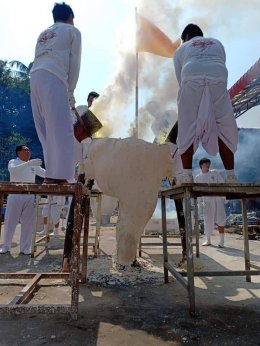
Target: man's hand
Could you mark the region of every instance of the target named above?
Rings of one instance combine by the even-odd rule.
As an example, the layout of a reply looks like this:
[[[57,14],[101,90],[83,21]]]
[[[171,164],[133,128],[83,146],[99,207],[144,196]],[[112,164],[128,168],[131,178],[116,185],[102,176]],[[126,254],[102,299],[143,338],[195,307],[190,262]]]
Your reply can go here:
[[[69,93],[69,103],[71,108],[74,109],[75,107],[76,101],[74,96],[73,93]]]
[[[28,166],[41,166],[42,164],[42,160],[40,159],[33,159],[29,161],[28,162]]]

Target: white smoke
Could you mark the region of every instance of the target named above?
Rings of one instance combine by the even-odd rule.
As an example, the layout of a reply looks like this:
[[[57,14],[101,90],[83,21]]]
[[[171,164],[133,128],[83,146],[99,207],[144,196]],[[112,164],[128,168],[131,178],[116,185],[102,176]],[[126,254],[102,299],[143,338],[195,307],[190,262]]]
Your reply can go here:
[[[138,4],[138,12],[156,25],[174,41],[179,37],[184,27],[189,23],[195,23],[201,26],[206,36],[212,36],[221,40],[224,39],[226,43],[236,37],[244,38],[252,32],[257,32],[259,28],[259,21],[256,9],[259,4],[259,0],[246,1],[228,0],[212,0],[208,2],[201,0],[180,1],[174,0],[140,0]],[[172,59],[164,58],[147,53],[139,53],[139,137],[148,140],[152,140],[160,133],[167,122],[170,128],[177,119],[176,102],[178,86],[174,71]],[[134,119],[129,125],[129,135],[132,135],[135,116],[134,102],[135,90],[135,54],[133,40],[135,31],[134,10],[128,21],[120,30],[122,36],[118,45],[119,57],[118,66],[112,81],[98,100],[94,103],[94,111],[104,124],[103,135],[110,136],[127,123],[127,119]],[[132,42],[132,46],[127,45],[128,41]],[[129,40],[129,32],[133,37]]]

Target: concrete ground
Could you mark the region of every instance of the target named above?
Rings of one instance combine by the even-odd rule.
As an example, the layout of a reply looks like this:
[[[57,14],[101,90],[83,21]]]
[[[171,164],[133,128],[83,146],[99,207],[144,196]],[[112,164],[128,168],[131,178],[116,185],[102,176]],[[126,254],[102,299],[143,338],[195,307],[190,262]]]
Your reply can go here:
[[[45,315],[27,314],[10,315],[0,314],[0,322],[1,330],[0,345],[96,345],[100,346],[117,345],[180,345],[184,344],[205,345],[260,345],[260,276],[252,276],[252,283],[246,282],[245,277],[204,277],[195,279],[196,291],[196,318],[189,317],[187,291],[171,276],[169,284],[164,284],[162,264],[162,247],[147,247],[143,249],[143,257],[139,259],[140,267],[118,270],[112,261],[115,250],[115,227],[103,227],[101,234],[101,254],[95,259],[92,255],[92,248],[89,246],[88,279],[87,284],[80,286],[79,321],[71,321],[67,315]],[[0,256],[0,272],[42,272],[59,271],[62,257],[63,235],[51,239],[49,254],[45,252],[33,259],[28,256],[19,255],[19,228],[15,235],[11,254]],[[212,239],[213,247],[200,247],[200,258],[194,258],[196,270],[244,270],[243,245],[243,236],[226,233],[226,247],[222,249],[217,248],[218,238],[217,233]],[[65,280],[43,280],[30,303],[36,304],[49,303],[70,303],[70,288]],[[0,304],[7,304],[23,287],[25,280],[12,281],[0,280]],[[250,240],[251,263],[260,266],[260,240]],[[180,247],[171,247],[169,260],[177,265],[181,257]],[[90,234],[94,234],[93,226]]]

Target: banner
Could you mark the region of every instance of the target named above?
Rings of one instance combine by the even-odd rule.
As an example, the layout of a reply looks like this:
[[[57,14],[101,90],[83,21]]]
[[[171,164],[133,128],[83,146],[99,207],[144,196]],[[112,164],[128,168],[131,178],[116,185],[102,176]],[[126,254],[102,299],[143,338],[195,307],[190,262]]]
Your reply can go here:
[[[137,52],[147,52],[169,58],[172,58],[175,52],[182,42],[179,38],[173,43],[170,38],[163,33],[160,29],[148,20],[142,16],[137,15],[137,29],[136,36]]]

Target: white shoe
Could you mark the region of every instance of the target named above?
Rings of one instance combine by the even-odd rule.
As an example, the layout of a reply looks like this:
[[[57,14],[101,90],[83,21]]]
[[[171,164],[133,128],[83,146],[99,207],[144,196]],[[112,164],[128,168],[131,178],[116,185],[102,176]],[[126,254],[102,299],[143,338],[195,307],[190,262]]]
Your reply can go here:
[[[211,246],[211,242],[208,240],[206,240],[203,244],[202,242],[202,246]]]
[[[219,236],[220,234],[220,240],[218,246],[220,248],[224,248],[224,233],[220,233]]]
[[[227,177],[226,175],[225,183],[230,184],[234,184],[238,183],[237,177],[234,175],[228,175]]]
[[[49,234],[52,236],[58,236],[59,234],[59,230],[58,229],[54,229],[52,233]]]
[[[37,234],[41,234],[39,235],[44,234],[46,233],[45,230],[40,230],[42,231],[37,231]]]

